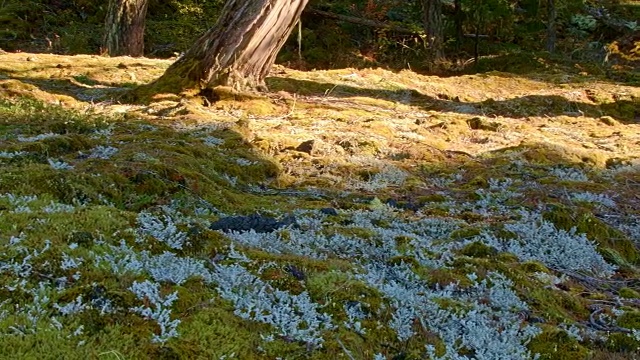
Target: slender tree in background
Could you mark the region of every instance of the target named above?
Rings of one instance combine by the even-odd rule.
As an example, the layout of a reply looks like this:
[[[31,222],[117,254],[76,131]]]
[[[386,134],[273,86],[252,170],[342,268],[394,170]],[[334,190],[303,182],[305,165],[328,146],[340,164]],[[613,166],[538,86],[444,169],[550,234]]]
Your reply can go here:
[[[556,32],[556,23],[557,13],[555,4],[555,0],[547,0],[547,41],[546,48],[548,52],[552,53],[555,51],[556,37],[557,39]]]
[[[106,22],[106,28],[103,43],[103,51],[112,56],[118,56],[127,55],[135,57],[143,56],[144,52],[144,34],[146,11],[147,13],[148,0],[110,0],[107,13]]]
[[[454,0],[454,21],[455,29],[456,47],[459,51],[462,43],[463,35],[463,19],[462,4],[462,0]]]
[[[441,0],[422,0],[423,12],[423,24],[430,54],[430,61],[436,62],[444,58],[444,26],[442,12],[442,4]]]
[[[138,95],[166,92],[178,93],[183,92],[199,92],[204,89],[211,89],[217,86],[230,86],[237,90],[265,90],[266,86],[264,81],[275,61],[277,55],[297,23],[308,0],[228,0],[224,7],[216,24],[197,40],[183,56],[170,66],[160,78],[151,84],[138,90]]]

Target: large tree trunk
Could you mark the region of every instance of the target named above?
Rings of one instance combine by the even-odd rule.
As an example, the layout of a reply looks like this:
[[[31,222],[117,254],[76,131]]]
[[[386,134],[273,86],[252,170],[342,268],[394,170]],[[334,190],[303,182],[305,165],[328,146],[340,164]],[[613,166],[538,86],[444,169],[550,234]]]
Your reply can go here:
[[[443,48],[444,44],[444,35],[442,9],[442,4],[441,0],[423,0],[423,23],[430,55],[430,61],[436,62],[442,60],[444,56],[444,52]]]
[[[106,28],[103,43],[103,51],[112,56],[118,56],[127,55],[135,57],[143,56],[144,52],[144,34],[146,11],[147,13],[148,0],[110,0],[107,13],[106,22]]]
[[[277,54],[294,28],[308,0],[228,0],[216,24],[197,40],[187,52],[167,69],[160,78],[141,91],[141,96],[162,92],[195,94],[205,89],[211,89],[217,86],[228,86],[238,90],[266,90],[265,79],[274,63]]]

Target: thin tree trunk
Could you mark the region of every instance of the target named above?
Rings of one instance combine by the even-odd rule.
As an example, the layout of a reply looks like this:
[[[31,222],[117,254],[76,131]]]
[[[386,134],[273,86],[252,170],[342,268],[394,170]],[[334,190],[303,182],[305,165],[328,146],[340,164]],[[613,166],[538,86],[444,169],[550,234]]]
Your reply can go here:
[[[557,13],[555,5],[555,0],[547,0],[547,41],[546,48],[548,52],[552,53],[555,51],[556,39],[556,23]]]
[[[444,44],[444,35],[442,9],[442,4],[441,0],[423,0],[423,24],[430,54],[430,60],[434,62],[440,61],[444,56],[444,52],[443,48]]]
[[[266,90],[265,79],[275,61],[277,55],[295,26],[308,0],[228,0],[216,24],[197,40],[194,44],[183,56],[170,66],[160,78],[145,88],[139,90],[138,95],[142,97],[161,92],[182,93],[195,95],[205,89],[211,89],[217,86],[229,86],[237,90]]]
[[[145,20],[148,4],[148,0],[110,0],[107,13],[104,39],[103,40],[103,49],[109,56],[118,56],[127,55],[135,57],[143,56],[144,52],[144,36]]]

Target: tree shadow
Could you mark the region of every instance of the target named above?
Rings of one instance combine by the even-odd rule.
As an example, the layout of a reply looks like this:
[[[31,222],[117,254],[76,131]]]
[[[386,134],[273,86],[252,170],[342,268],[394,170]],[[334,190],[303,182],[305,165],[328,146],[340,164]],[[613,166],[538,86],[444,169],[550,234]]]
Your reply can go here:
[[[101,82],[84,75],[80,74],[73,77],[73,80],[69,79],[51,79],[30,77],[26,77],[9,75],[5,80],[15,80],[27,85],[32,85],[45,92],[71,97],[79,101],[104,101],[116,98],[123,94],[129,89],[134,88],[138,84],[130,83]],[[13,91],[20,94],[24,89],[13,89],[9,84],[1,87],[10,94]]]
[[[428,95],[414,89],[392,86],[388,89],[360,87],[346,84],[332,83],[273,76],[265,80],[271,92],[283,91],[304,96],[331,99],[340,98],[365,97],[415,106],[425,110],[457,113],[467,115],[506,117],[519,119],[538,116],[558,116],[599,118],[607,115],[624,124],[640,124],[640,99],[631,96],[625,97],[613,97],[612,101],[595,104],[572,100],[558,95],[528,95],[501,100],[489,99],[475,102],[461,101],[458,97],[445,94]],[[116,99],[127,102],[122,96],[130,89],[135,87],[139,84],[114,81],[110,82],[99,81],[83,74],[79,74],[68,79],[45,78],[22,76],[20,71],[3,71],[0,76],[35,86],[43,91],[72,97],[80,101],[102,101]]]
[[[388,100],[419,107],[425,110],[429,110],[458,113],[468,115],[499,116],[519,119],[536,116],[558,116],[599,118],[603,116],[609,116],[622,123],[629,124],[640,123],[640,100],[632,97],[628,99],[616,99],[612,102],[599,105],[570,100],[558,95],[529,95],[502,100],[489,99],[476,102],[464,102],[455,97],[444,94],[439,94],[435,96],[426,95],[415,89],[383,89],[363,88],[342,84],[315,82],[317,81],[275,77],[267,78],[267,84],[272,92],[285,91],[305,96],[314,96],[332,98],[369,97],[375,99]]]

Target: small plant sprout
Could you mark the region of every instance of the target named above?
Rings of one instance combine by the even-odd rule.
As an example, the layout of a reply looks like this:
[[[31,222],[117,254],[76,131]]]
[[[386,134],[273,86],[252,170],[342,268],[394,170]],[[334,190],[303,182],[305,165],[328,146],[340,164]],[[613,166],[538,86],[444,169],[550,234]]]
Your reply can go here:
[[[91,152],[88,157],[91,159],[109,159],[113,156],[118,152],[118,149],[114,147],[108,146],[97,146],[91,150]]]
[[[257,163],[256,161],[252,161],[244,158],[236,158],[235,161],[237,164],[244,167],[249,166],[256,165]]]
[[[575,201],[579,201],[601,205],[610,208],[614,209],[617,205],[615,201],[609,196],[605,194],[597,194],[589,192],[582,192],[580,193],[575,193],[571,194],[571,199]]]
[[[159,288],[160,284],[146,280],[142,282],[134,282],[129,290],[140,300],[150,305],[143,305],[131,308],[132,311],[141,315],[148,319],[156,321],[160,328],[160,334],[154,334],[152,337],[152,342],[163,344],[170,339],[178,336],[177,327],[181,321],[177,319],[173,320],[170,319],[172,305],[178,298],[177,291],[165,296],[161,296]]]
[[[224,144],[225,141],[222,139],[217,138],[212,136],[208,136],[202,139],[204,144],[209,146],[214,147]]]
[[[147,212],[143,212],[138,215],[138,228],[140,235],[144,236],[147,235],[153,237],[159,241],[164,243],[173,249],[182,249],[187,239],[187,235],[184,233],[178,230],[177,225],[171,217],[167,215],[159,217]],[[143,241],[140,238],[139,241]]]
[[[46,139],[58,137],[60,136],[59,134],[51,133],[45,133],[43,134],[37,135],[29,137],[18,136],[17,140],[20,142],[33,142],[40,141]]]
[[[8,152],[4,151],[0,151],[0,159],[12,159],[18,157],[24,156],[28,154],[27,152],[21,151]]]
[[[52,169],[57,170],[71,170],[75,167],[63,161],[49,158],[48,162]]]
[[[59,203],[52,201],[50,203],[42,208],[42,211],[48,214],[59,213],[70,213],[74,211],[75,211],[75,207],[71,205]]]
[[[583,171],[579,169],[571,168],[556,167],[550,170],[550,174],[555,177],[562,181],[583,182],[589,181],[589,179]]]

